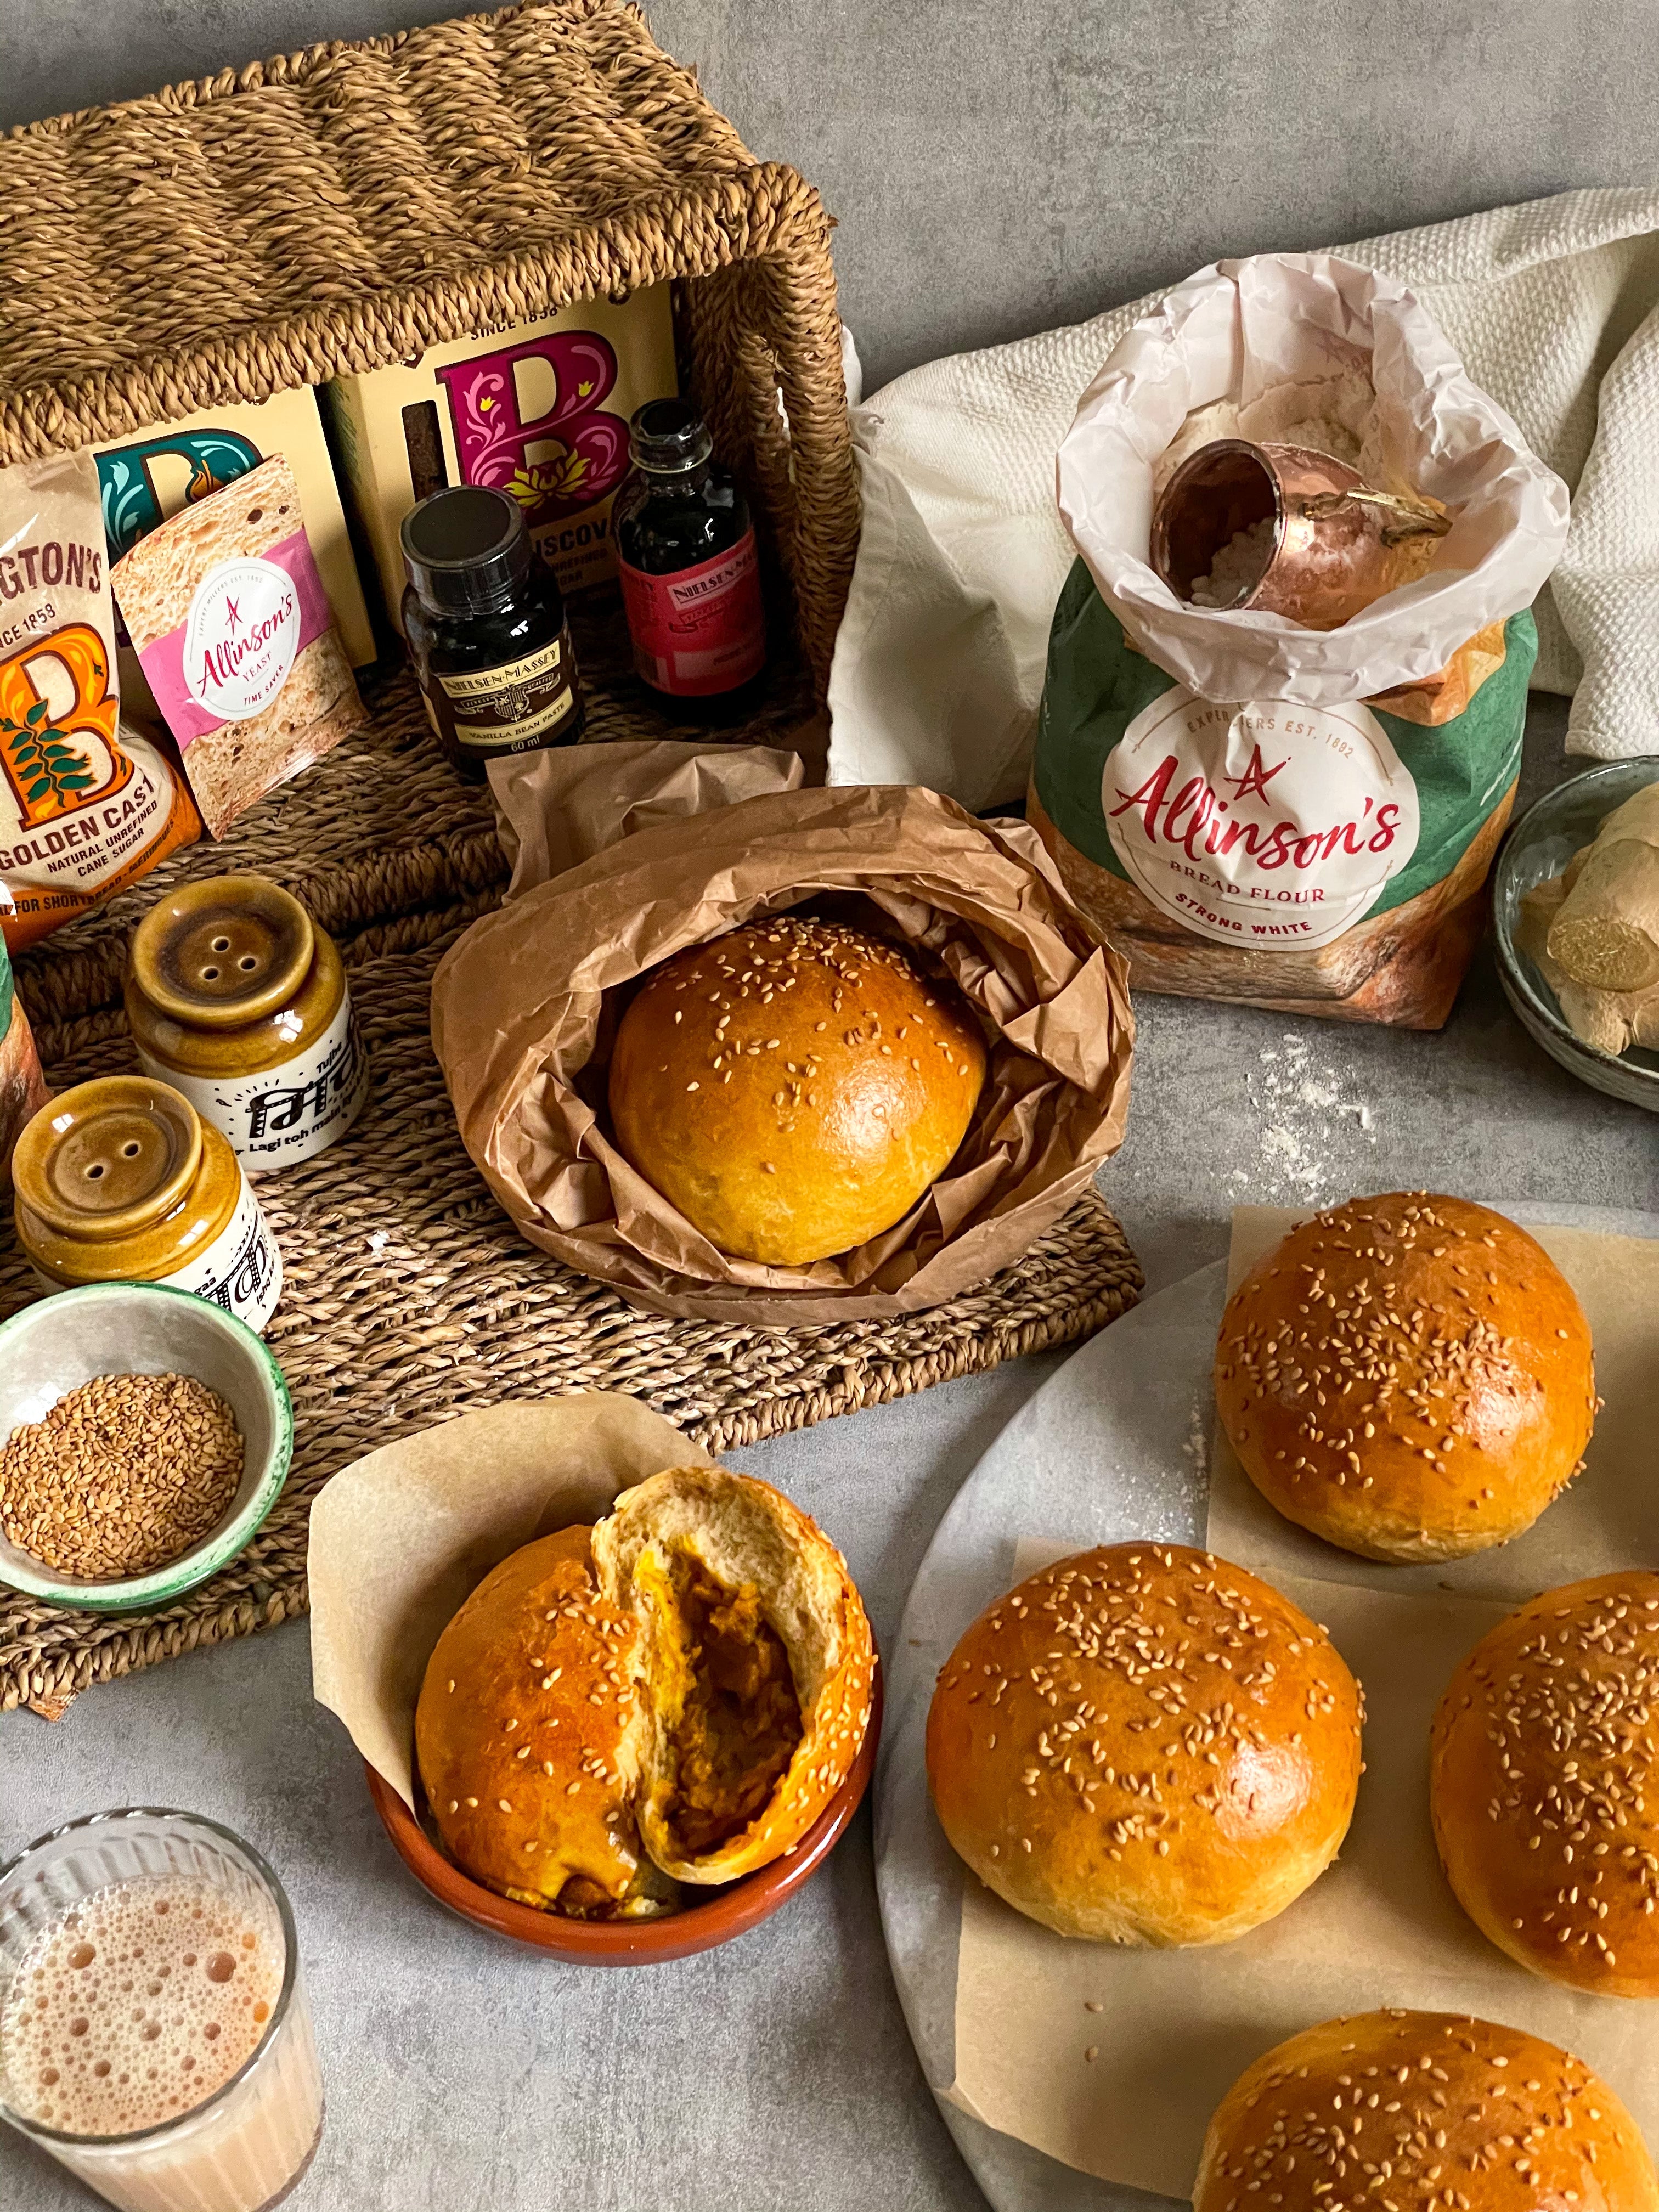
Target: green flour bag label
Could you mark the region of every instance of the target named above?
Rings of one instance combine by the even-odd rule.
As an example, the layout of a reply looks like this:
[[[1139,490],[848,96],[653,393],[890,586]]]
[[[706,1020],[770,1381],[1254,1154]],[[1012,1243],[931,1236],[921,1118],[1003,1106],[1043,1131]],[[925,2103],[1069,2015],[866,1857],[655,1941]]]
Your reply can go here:
[[[1436,680],[1382,701],[1324,707],[1202,700],[1136,650],[1079,560],[1055,610],[1033,772],[1031,814],[1085,914],[1128,958],[1137,987],[1429,1027],[1443,1021],[1480,930],[1480,890],[1510,803],[1518,769],[1536,629],[1526,611],[1473,640]]]

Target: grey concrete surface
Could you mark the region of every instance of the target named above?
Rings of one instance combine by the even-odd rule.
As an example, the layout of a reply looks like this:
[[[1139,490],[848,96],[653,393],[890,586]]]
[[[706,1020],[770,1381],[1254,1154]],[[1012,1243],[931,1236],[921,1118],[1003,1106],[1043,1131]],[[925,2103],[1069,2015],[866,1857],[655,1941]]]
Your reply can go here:
[[[1583,185],[1644,181],[1659,173],[1651,118],[1659,102],[1659,43],[1651,0],[647,0],[660,43],[690,64],[758,155],[792,161],[818,184],[840,224],[836,249],[844,312],[863,349],[870,387],[933,356],[1080,319],[1224,254],[1310,246]],[[0,0],[0,127],[331,38],[359,37],[465,11],[461,0]]]

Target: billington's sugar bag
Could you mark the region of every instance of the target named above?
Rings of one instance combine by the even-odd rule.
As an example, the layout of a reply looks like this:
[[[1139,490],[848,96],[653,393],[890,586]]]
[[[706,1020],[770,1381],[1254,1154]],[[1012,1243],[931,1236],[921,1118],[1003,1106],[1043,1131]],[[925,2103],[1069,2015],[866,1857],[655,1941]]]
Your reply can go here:
[[[1086,917],[1129,959],[1133,987],[1428,1029],[1444,1022],[1482,926],[1482,886],[1513,799],[1536,635],[1528,609],[1565,539],[1567,493],[1503,412],[1470,382],[1443,334],[1403,288],[1331,256],[1263,256],[1200,271],[1124,337],[1084,398],[1058,460],[1060,511],[1080,554],[1054,614],[1032,778],[1030,813]],[[1222,436],[1286,441],[1334,453],[1380,489],[1439,501],[1453,519],[1426,572],[1329,631],[1252,610],[1207,610],[1179,600],[1147,560],[1154,501],[1175,458]]]
[[[12,951],[31,944],[131,882],[166,854],[200,835],[198,814],[161,750],[121,718],[116,671],[114,629],[96,465],[89,451],[52,455],[0,470],[0,928]]]

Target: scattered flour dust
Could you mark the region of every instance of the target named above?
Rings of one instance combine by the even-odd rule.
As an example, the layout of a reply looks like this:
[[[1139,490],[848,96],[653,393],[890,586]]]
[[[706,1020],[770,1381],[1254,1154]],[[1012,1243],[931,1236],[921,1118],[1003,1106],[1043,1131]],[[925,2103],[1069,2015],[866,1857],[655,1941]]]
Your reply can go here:
[[[1376,1141],[1370,1104],[1348,1092],[1334,1069],[1316,1060],[1314,1042],[1299,1030],[1286,1030],[1279,1046],[1263,1048],[1256,1071],[1246,1073],[1246,1085],[1260,1117],[1257,1165],[1232,1170],[1228,1181],[1238,1193],[1254,1192],[1280,1202],[1322,1203],[1332,1196],[1332,1137],[1359,1131],[1372,1146]]]

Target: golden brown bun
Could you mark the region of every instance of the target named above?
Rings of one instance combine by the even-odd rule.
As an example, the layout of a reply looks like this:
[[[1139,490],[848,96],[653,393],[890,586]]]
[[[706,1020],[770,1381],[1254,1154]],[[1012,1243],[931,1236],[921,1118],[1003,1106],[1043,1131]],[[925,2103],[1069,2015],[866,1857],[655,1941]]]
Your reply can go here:
[[[1659,2194],[1652,2165],[1636,2125],[1613,2092],[1578,2059],[1522,2031],[1462,2015],[1388,2010],[1327,2021],[1280,2044],[1243,2072],[1222,2100],[1209,2125],[1193,2196],[1194,2212],[1656,2212]]]
[[[957,992],[923,976],[898,948],[830,925],[782,915],[739,928],[669,959],[647,980],[622,1017],[609,1069],[609,1106],[617,1143],[629,1164],[724,1254],[774,1265],[797,1266],[852,1249],[899,1222],[947,1166],[963,1139],[983,1082],[987,1054],[979,1032]]]
[[[1285,1516],[1347,1551],[1379,1560],[1425,1561],[1458,1558],[1507,1540],[1527,1528],[1577,1471],[1595,1413],[1590,1331],[1571,1288],[1535,1240],[1501,1215],[1460,1199],[1419,1193],[1356,1199],[1297,1226],[1253,1268],[1226,1304],[1216,1354],[1217,1408],[1235,1451],[1256,1488]]]
[[[964,1635],[940,1675],[929,1713],[926,1759],[934,1805],[950,1843],[983,1881],[1016,1909],[1064,1934],[1129,1945],[1182,1946],[1226,1942],[1278,1914],[1334,1858],[1352,1816],[1361,1766],[1361,1694],[1323,1632],[1263,1581],[1188,1547],[1136,1542],[1085,1552],[1038,1572],[992,1606]]]
[[[842,1788],[861,1746],[869,1717],[875,1656],[868,1621],[843,1559],[811,1520],[769,1485],[713,1466],[664,1471],[623,1494],[592,1537],[600,1587],[637,1615],[641,1627],[636,1662],[650,1726],[641,1753],[641,1833],[655,1863],[680,1881],[702,1884],[727,1881],[772,1862],[799,1842]]]
[[[1545,1592],[1492,1628],[1451,1677],[1431,1729],[1431,1805],[1437,1849],[1453,1891],[1483,1934],[1518,1963],[1547,1978],[1590,1991],[1634,1998],[1659,1997],[1659,1574],[1635,1568]]]
[[[433,1818],[447,1850],[464,1870],[500,1893],[550,1905],[574,1877],[587,1885],[566,1901],[592,1908],[623,1899],[640,1863],[631,1807],[644,1726],[629,1673],[636,1629],[631,1614],[599,1597],[590,1568],[588,1529],[574,1527],[522,1547],[486,1577],[443,1631],[427,1668],[416,1714],[416,1759]]]

